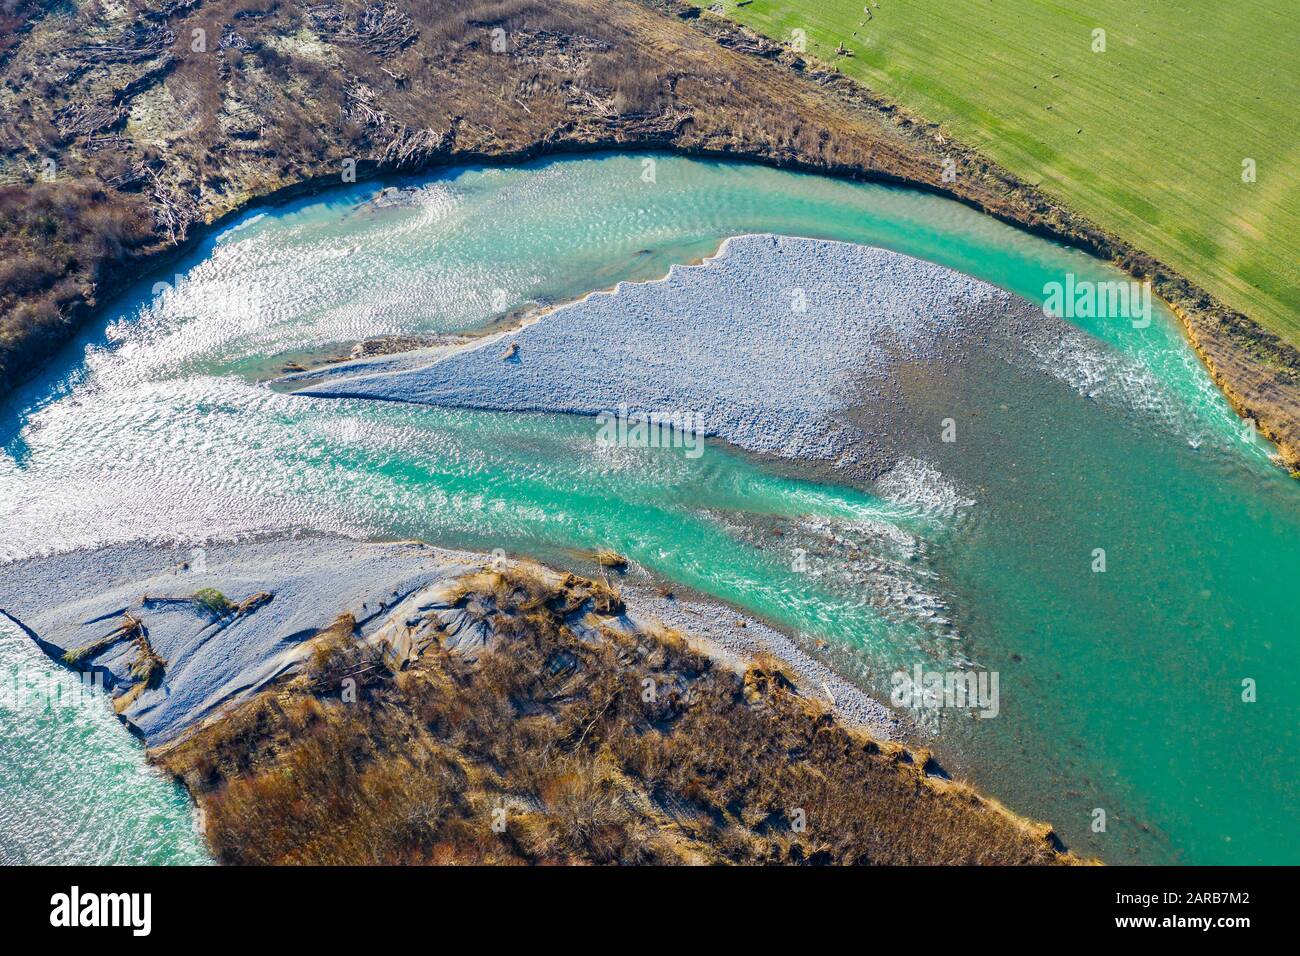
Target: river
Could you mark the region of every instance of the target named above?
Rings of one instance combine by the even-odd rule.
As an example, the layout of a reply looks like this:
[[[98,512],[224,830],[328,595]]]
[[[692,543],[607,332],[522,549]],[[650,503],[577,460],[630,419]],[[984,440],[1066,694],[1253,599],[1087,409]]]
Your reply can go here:
[[[500,168],[462,168],[398,182],[403,202],[373,204],[378,184],[345,186],[319,197],[248,213],[203,241],[185,259],[120,296],[53,365],[0,409],[0,562],[139,538],[185,544],[307,530],[519,553],[570,564],[576,550],[613,546],[655,576],[763,616],[884,699],[892,671],[917,658],[1001,675],[998,718],[923,721],[922,734],[947,766],[1022,813],[1052,822],[1071,848],[1110,862],[1295,863],[1300,663],[1289,600],[1300,577],[1300,488],[1269,461],[1267,445],[1244,432],[1168,312],[1158,305],[1150,325],[1077,318],[1084,343],[1027,342],[1015,357],[972,355],[953,374],[909,383],[912,414],[938,420],[958,408],[962,442],[908,437],[912,468],[887,487],[857,487],[713,443],[698,459],[673,449],[593,451],[591,420],[575,416],[459,411],[374,401],[311,399],[267,386],[281,367],[373,336],[470,332],[509,309],[569,299],[710,255],[727,236],[763,231],[876,245],[948,266],[1041,303],[1045,282],[1123,277],[1092,259],[933,195],[745,165],[657,155],[595,155]],[[0,857],[8,861],[189,862],[205,858],[184,794],[145,765],[142,752],[104,705],[49,708],[11,685],[71,681],[0,618],[0,660],[11,689],[0,701]]]

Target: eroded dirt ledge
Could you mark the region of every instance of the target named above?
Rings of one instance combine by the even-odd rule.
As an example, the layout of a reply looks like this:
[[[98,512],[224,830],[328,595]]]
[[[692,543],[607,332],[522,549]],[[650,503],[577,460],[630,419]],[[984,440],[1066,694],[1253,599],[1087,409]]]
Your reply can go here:
[[[260,200],[284,198],[340,183],[355,164],[356,178],[475,161],[510,162],[547,153],[612,148],[652,148],[746,159],[847,177],[905,183],[950,195],[1008,222],[1085,249],[1146,280],[1177,309],[1196,347],[1240,414],[1254,419],[1293,469],[1300,467],[1300,353],[1155,260],[1100,229],[981,156],[858,85],[738,26],[674,0],[375,0],[85,0],[68,14],[29,0],[7,16],[18,24],[0,50],[0,213],[0,394],[33,373],[106,297],[184,248],[204,229]],[[957,177],[944,182],[945,159]]]

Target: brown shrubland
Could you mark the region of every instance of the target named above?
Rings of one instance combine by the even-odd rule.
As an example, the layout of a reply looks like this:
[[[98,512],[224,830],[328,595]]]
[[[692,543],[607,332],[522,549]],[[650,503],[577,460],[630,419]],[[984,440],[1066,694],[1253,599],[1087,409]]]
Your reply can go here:
[[[765,157],[778,162],[935,179],[941,167],[880,124],[854,115],[826,92],[769,63],[722,48],[674,15],[622,0],[607,4],[578,0],[201,0],[181,4],[126,0],[120,5],[82,4],[57,17],[37,17],[35,5],[19,5],[14,16],[25,27],[0,54],[0,368],[0,393],[19,381],[68,337],[91,305],[135,276],[148,258],[170,253],[195,235],[195,230],[258,198],[305,182],[340,181],[344,159],[356,159],[360,173],[600,146],[654,146]],[[194,29],[205,30],[206,51],[190,49]],[[504,31],[506,50],[493,51],[493,30]],[[44,182],[47,159],[57,163],[53,182]]]
[[[204,811],[207,836],[218,858],[229,863],[377,864],[382,863],[1073,863],[1055,848],[1048,828],[1019,820],[965,786],[927,774],[926,757],[894,744],[880,744],[840,724],[824,707],[799,695],[773,658],[757,661],[742,675],[721,667],[673,633],[627,633],[607,625],[594,634],[572,627],[601,586],[575,577],[553,586],[523,573],[478,576],[460,599],[479,598],[500,638],[472,658],[434,647],[395,676],[376,664],[377,655],[353,637],[354,622],[343,618],[319,638],[323,649],[306,673],[247,702],[221,720],[154,754],[155,759],[186,783]],[[355,702],[344,702],[341,690],[348,675],[355,675]]]
[[[42,205],[51,187],[67,202],[73,222],[51,234],[27,227],[33,217],[20,213],[14,237],[0,222],[0,261],[13,262],[0,281],[0,394],[24,378],[66,341],[95,304],[195,238],[200,229],[257,200],[340,182],[344,160],[356,160],[358,176],[595,148],[652,148],[753,159],[780,166],[915,184],[951,194],[997,216],[1086,249],[1125,268],[1175,306],[1230,400],[1300,468],[1300,352],[1141,252],[1103,231],[929,124],[816,63],[680,0],[147,0],[55,6],[34,0],[14,0],[0,17],[0,184],[37,193],[5,203]],[[56,182],[41,183],[43,163],[57,161]],[[194,29],[206,30],[206,50],[191,49]],[[105,221],[93,224],[83,206],[102,207]],[[956,163],[956,181],[941,178],[947,161]],[[494,30],[505,38],[505,50],[493,50]]]

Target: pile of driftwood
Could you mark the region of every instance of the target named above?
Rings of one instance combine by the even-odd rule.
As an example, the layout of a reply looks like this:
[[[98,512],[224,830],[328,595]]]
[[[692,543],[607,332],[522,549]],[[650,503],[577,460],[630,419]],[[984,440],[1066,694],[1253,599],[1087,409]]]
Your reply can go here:
[[[186,236],[189,225],[197,219],[197,208],[192,198],[183,194],[177,196],[162,181],[154,169],[145,166],[144,170],[152,183],[151,202],[155,220],[160,227],[166,231],[172,245],[176,245]]]
[[[612,90],[584,88],[572,83],[565,83],[564,90],[566,106],[571,113],[591,115],[603,120],[611,120],[618,116]]]
[[[69,48],[63,51],[69,57],[88,64],[119,63],[139,63],[148,61],[164,55],[175,41],[176,35],[172,30],[156,25],[133,24],[125,29],[116,40],[82,45]]]
[[[612,49],[612,43],[592,36],[563,34],[553,31],[541,30],[537,31],[516,31],[509,34],[507,51],[513,59],[545,68],[549,72],[576,76],[586,72],[590,62],[589,55],[594,52],[604,52]]]
[[[109,186],[121,190],[132,190],[149,179],[147,167],[142,162],[137,162],[130,165],[126,170],[119,174],[106,179],[105,183]],[[92,139],[91,148],[98,148]]]
[[[393,169],[416,169],[426,164],[430,158],[448,147],[451,139],[451,129],[441,132],[427,128],[416,128],[394,123],[378,103],[378,94],[364,81],[356,77],[350,77],[345,84],[345,102],[343,108],[345,115],[376,130],[375,139],[380,142],[385,134],[389,137],[381,156],[381,163]]]
[[[384,126],[387,122],[387,114],[376,104],[376,92],[363,81],[355,77],[348,80],[345,87],[345,102],[343,108],[345,114],[367,126]]]
[[[418,33],[411,18],[391,3],[385,2],[366,7],[356,18],[350,18],[341,5],[329,3],[310,8],[309,12],[321,33],[341,43],[357,45],[380,57],[391,57],[416,39]]]
[[[190,9],[198,5],[199,0],[145,0],[141,2],[137,1],[137,8],[139,15],[145,18],[158,21],[165,21],[182,12]]]
[[[249,49],[251,45],[248,40],[241,36],[230,27],[228,25],[223,31],[218,42],[218,48],[223,51],[230,49],[245,50]]]
[[[121,105],[83,102],[74,102],[60,109],[53,114],[54,125],[66,136],[82,136],[113,129],[125,120],[127,112]]]
[[[402,125],[397,127],[392,138],[382,154],[382,163],[395,169],[417,169],[428,163],[430,159],[448,147],[451,137],[450,130],[440,132],[427,128],[415,129]]]
[[[409,16],[389,4],[368,7],[363,13],[356,40],[373,53],[382,56],[392,56],[414,40],[418,34]]]

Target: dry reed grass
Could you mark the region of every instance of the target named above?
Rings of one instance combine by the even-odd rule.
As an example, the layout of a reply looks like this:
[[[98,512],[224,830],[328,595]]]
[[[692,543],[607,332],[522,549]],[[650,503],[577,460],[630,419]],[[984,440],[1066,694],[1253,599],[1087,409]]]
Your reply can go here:
[[[207,835],[219,859],[231,863],[1030,863],[1074,862],[1056,849],[1049,828],[1020,820],[967,787],[928,775],[929,755],[874,742],[840,725],[824,707],[799,695],[775,659],[757,660],[742,676],[721,668],[673,634],[574,631],[573,620],[591,608],[601,585],[572,576],[551,584],[539,576],[510,571],[477,575],[463,596],[476,595],[502,640],[472,660],[434,648],[397,676],[380,667],[365,670],[354,703],[340,701],[341,675],[362,672],[374,651],[352,639],[353,622],[343,619],[319,638],[330,651],[310,674],[260,695],[219,722],[154,755],[158,762],[185,781],[205,812]]]

